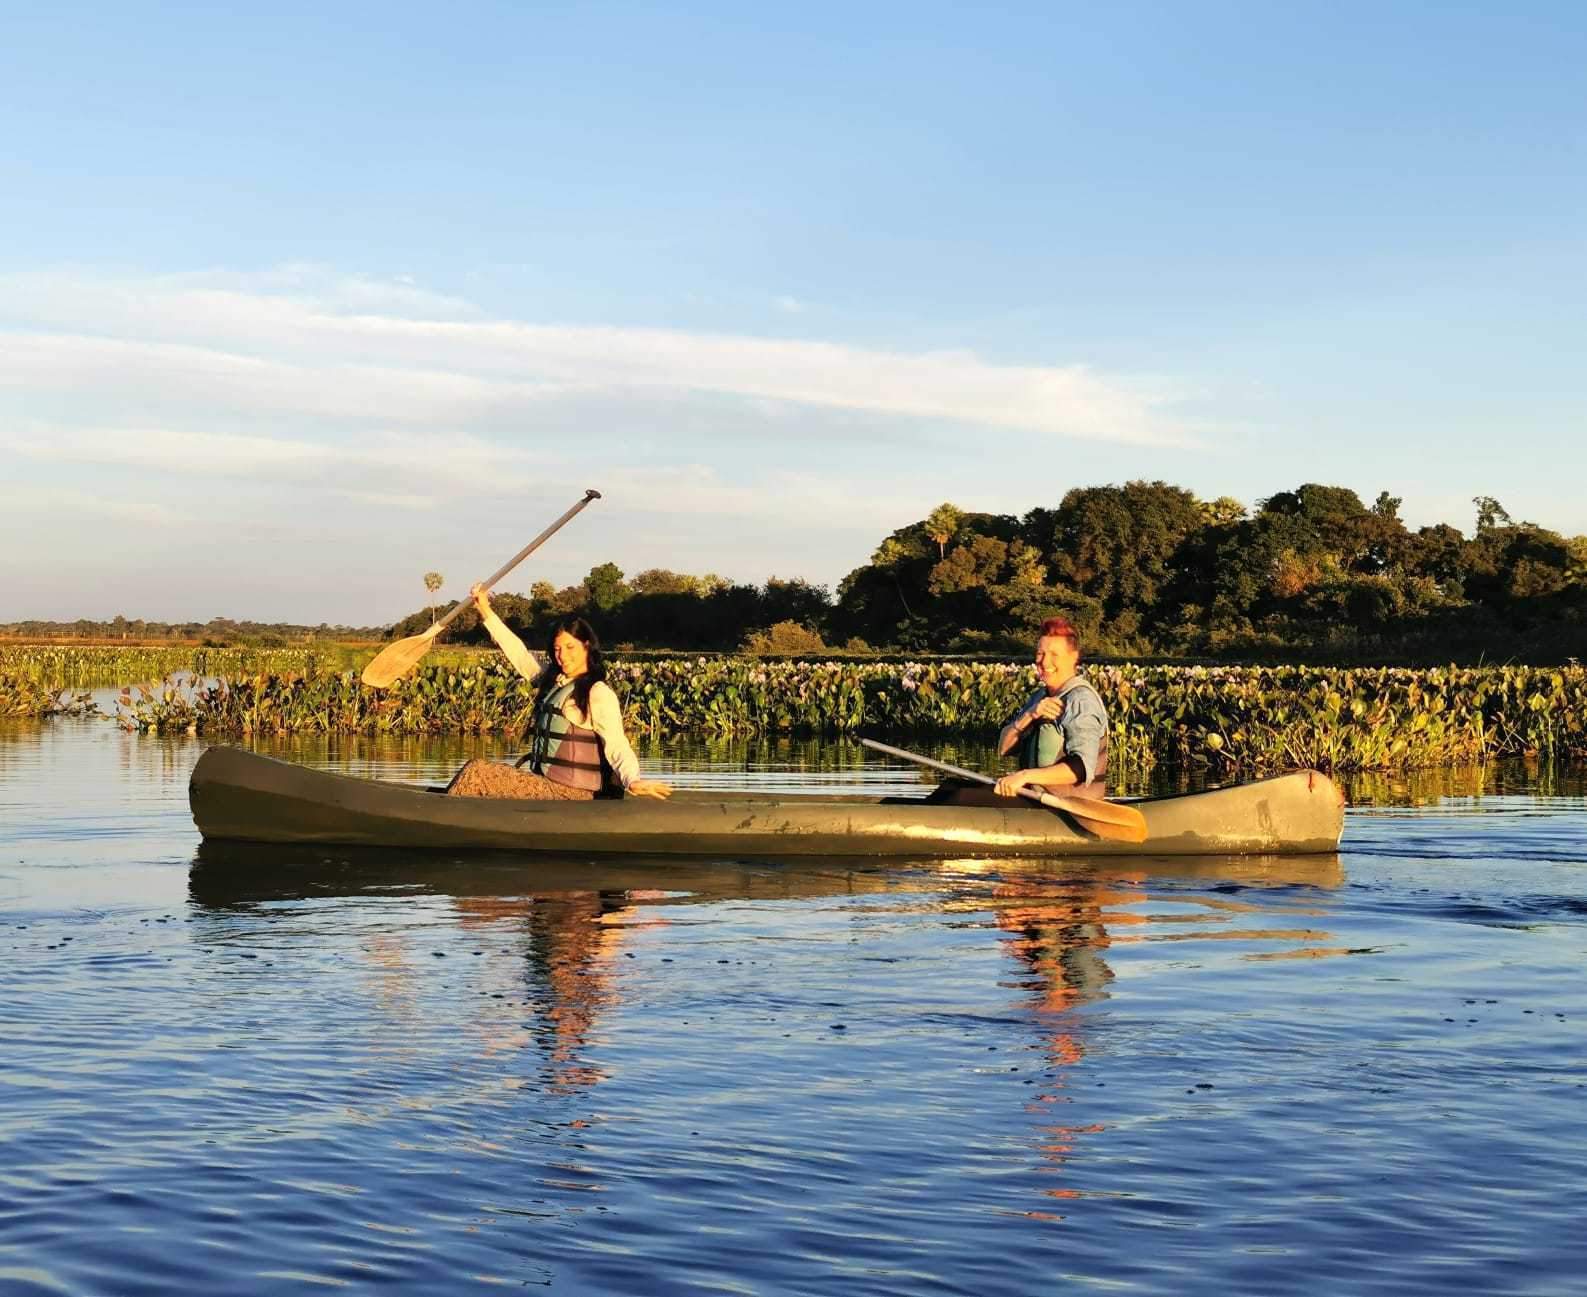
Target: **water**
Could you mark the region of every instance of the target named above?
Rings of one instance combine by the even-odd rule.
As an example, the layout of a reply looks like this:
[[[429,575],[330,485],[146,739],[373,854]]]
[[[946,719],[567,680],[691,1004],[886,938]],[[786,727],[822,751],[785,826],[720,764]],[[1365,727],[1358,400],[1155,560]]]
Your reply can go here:
[[[1359,784],[1339,856],[1241,861],[822,863],[414,857],[323,848],[199,850],[184,785],[201,743],[124,735],[100,721],[0,730],[0,1293],[15,1294],[439,1293],[509,1288],[574,1293],[1558,1293],[1584,1292],[1584,1102],[1587,807],[1580,781],[1508,771]],[[681,784],[905,791],[916,778],[849,750],[787,746],[754,753],[691,749],[646,767]],[[487,744],[320,744],[290,744],[288,755],[355,772],[436,781]]]

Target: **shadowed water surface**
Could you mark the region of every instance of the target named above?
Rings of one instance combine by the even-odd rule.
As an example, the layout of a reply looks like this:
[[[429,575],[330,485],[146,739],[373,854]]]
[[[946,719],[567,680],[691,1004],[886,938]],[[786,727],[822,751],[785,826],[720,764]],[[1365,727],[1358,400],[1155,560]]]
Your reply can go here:
[[[0,1289],[11,1294],[456,1292],[505,1286],[575,1293],[1439,1293],[1582,1293],[1584,990],[1587,808],[1579,781],[1515,769],[1358,786],[1341,854],[1295,859],[909,863],[593,860],[199,846],[186,809],[186,778],[202,744],[124,735],[103,724],[66,722],[0,731]],[[917,777],[844,748],[780,747],[651,755],[647,767],[693,786],[906,791]],[[286,755],[352,772],[437,781],[485,745],[380,745],[293,744]]]

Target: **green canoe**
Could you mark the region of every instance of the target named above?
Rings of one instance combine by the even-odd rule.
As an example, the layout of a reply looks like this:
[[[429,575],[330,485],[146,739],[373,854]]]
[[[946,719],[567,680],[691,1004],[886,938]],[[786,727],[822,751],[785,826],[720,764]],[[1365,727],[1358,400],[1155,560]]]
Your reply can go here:
[[[448,797],[426,788],[357,778],[306,768],[234,748],[214,747],[204,752],[191,774],[189,804],[204,839],[414,848],[683,855],[962,857],[974,856],[1292,854],[1334,851],[1343,829],[1343,797],[1331,779],[1310,770],[1220,789],[1133,801],[1147,819],[1148,838],[1139,845],[1099,839],[1077,821],[1041,807],[978,808],[863,796],[775,796],[679,790],[667,802],[635,797],[616,801],[554,802]]]

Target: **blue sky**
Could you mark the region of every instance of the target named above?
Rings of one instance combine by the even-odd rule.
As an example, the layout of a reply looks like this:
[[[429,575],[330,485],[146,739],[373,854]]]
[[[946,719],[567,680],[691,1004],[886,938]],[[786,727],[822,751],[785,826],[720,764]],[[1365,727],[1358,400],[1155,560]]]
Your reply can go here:
[[[595,563],[837,583],[886,534],[942,502],[1010,513],[1056,503],[1071,486],[1153,477],[1248,503],[1309,480],[1404,496],[1407,520],[1471,526],[1474,494],[1570,535],[1587,531],[1583,288],[1587,268],[1586,9],[1576,4],[644,5],[163,5],[12,5],[0,0],[0,554],[0,618],[133,615],[381,622],[423,603],[422,572],[439,568],[457,596],[592,485],[606,497],[506,584],[576,581]]]

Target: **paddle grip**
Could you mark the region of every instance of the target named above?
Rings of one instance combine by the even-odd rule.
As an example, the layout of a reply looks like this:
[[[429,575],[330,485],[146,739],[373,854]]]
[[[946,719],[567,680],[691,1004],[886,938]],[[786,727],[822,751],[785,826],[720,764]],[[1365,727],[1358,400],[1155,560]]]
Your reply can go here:
[[[487,579],[479,584],[487,591],[491,588],[594,500],[601,498],[601,492],[588,488],[583,498],[552,523],[511,559]],[[431,634],[438,634],[440,630],[470,605],[467,599],[458,602],[452,609],[436,622]]]

